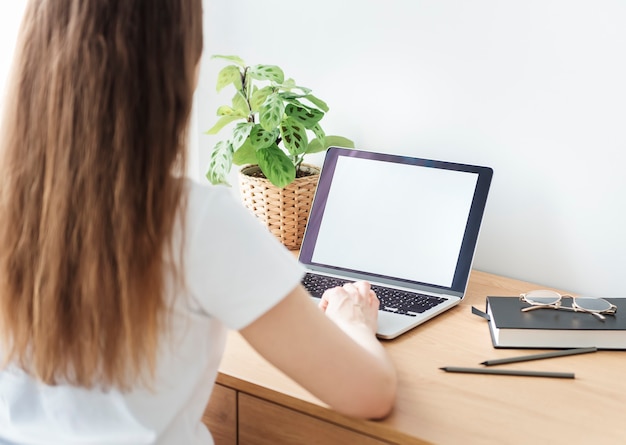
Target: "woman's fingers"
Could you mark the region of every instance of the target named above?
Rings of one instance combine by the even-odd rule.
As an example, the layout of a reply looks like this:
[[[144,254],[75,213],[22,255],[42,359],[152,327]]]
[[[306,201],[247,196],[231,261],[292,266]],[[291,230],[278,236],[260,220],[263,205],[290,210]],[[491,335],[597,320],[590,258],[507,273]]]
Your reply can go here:
[[[347,283],[340,287],[336,287],[328,290],[324,293],[319,304],[320,308],[325,311],[328,316],[337,320],[364,323],[375,331],[377,324],[379,301],[375,294],[371,289],[371,285],[365,281],[358,281],[353,283]]]

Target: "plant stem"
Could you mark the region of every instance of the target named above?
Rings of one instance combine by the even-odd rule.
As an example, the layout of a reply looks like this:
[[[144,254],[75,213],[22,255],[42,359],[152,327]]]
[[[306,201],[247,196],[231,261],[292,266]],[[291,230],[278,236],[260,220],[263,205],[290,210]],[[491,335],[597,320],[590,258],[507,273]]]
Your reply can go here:
[[[252,112],[252,108],[250,100],[251,100],[251,96],[248,83],[248,79],[247,73],[249,68],[250,67],[246,66],[241,74],[241,82],[242,88],[241,92],[247,104],[249,110],[249,114],[247,120],[250,124],[255,122],[254,115]]]

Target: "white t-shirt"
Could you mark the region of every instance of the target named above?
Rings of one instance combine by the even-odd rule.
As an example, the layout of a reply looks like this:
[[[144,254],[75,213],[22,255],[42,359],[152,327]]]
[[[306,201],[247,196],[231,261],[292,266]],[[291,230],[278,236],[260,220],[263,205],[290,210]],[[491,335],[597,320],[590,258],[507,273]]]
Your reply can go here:
[[[171,295],[175,300],[171,319],[172,333],[170,340],[162,343],[153,391],[139,388],[127,393],[116,391],[88,390],[67,385],[49,386],[37,382],[15,367],[0,371],[0,444],[212,444],[212,439],[201,418],[213,387],[224,346],[228,328],[238,330],[248,325],[286,296],[300,281],[303,270],[293,256],[224,187],[202,186],[189,181],[189,197],[184,240],[184,261],[188,293],[173,287],[171,278],[167,280]],[[175,241],[180,244],[182,232],[178,226]]]

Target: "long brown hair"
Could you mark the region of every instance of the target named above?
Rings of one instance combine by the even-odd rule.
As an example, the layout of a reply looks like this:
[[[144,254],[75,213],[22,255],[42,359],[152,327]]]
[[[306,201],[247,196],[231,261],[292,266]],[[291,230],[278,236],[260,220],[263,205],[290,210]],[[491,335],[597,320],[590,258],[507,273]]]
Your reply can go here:
[[[166,322],[168,306],[164,291],[165,254],[171,249],[172,231],[184,205],[184,184],[172,171],[184,171],[187,127],[195,84],[196,66],[202,50],[201,0],[30,0],[23,21],[8,92],[0,152],[0,334],[5,362],[14,362],[49,385],[63,381],[88,388],[97,385],[127,388],[154,374],[158,345]]]

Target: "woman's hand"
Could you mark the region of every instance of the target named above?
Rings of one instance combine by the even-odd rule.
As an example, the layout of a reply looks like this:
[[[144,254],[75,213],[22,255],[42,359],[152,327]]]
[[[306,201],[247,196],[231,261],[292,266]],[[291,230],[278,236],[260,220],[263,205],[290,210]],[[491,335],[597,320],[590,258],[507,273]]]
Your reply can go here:
[[[377,329],[377,325],[379,304],[379,300],[368,282],[364,281],[358,281],[354,283],[347,283],[341,287],[337,287],[327,290],[322,296],[319,306],[332,321],[341,326],[346,323],[351,324],[365,324],[374,334]]]

